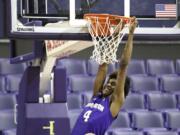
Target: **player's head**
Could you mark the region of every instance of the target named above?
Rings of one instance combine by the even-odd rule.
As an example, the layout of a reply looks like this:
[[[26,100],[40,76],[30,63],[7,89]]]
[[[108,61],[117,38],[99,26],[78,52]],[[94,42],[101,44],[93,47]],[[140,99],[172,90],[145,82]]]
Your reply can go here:
[[[114,91],[116,86],[117,72],[113,72],[113,73],[109,75],[109,79],[108,79],[106,84],[104,86],[102,91],[102,95],[105,97],[110,96],[113,92]],[[129,77],[126,77],[124,90],[125,98],[127,96],[129,91],[130,85],[130,81]]]

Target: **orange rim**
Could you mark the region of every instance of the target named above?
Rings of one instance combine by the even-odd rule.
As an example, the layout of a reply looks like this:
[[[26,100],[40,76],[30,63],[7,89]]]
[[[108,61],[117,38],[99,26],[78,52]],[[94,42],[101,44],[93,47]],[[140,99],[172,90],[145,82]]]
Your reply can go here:
[[[98,18],[98,21],[102,24],[106,22],[107,21],[107,17],[108,19],[111,24],[111,25],[115,25],[119,24],[119,23],[121,20],[126,24],[130,22],[131,18],[130,17],[126,17],[117,15],[103,14],[89,13],[84,15],[84,19],[88,19],[87,20],[89,19],[93,22],[91,23],[96,23],[96,22]]]
[[[84,15],[84,19],[89,20],[90,20],[91,26],[93,26],[93,27],[92,31],[93,35],[100,36],[106,36],[110,35],[111,31],[110,33],[110,27],[108,26],[116,26],[120,23],[122,22],[124,24],[130,23],[131,18],[126,17],[117,15],[103,14],[89,13]],[[101,27],[96,27],[98,26],[97,23],[100,24]],[[123,29],[118,29],[121,30]]]

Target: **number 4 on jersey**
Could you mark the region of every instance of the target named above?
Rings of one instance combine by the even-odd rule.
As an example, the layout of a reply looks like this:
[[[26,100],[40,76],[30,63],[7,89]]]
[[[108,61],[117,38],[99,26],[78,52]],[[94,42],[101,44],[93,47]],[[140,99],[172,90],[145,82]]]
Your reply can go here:
[[[84,122],[88,122],[90,116],[92,112],[90,109],[89,111],[85,112],[83,116],[84,120]]]

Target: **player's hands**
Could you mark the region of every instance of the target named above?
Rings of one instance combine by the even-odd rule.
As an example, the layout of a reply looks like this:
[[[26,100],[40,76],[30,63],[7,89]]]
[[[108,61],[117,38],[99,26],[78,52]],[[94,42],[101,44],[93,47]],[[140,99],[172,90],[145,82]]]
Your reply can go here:
[[[135,28],[137,27],[138,23],[137,19],[135,18],[137,17],[132,17],[129,28],[129,34],[134,34]]]

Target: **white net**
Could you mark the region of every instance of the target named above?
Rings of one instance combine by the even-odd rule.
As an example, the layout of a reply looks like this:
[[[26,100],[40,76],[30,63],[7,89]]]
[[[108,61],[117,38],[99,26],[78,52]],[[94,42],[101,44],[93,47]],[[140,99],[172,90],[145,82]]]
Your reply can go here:
[[[91,15],[91,18],[86,18],[88,21],[88,28],[93,40],[94,48],[92,55],[90,58],[94,60],[100,64],[106,63],[109,64],[114,62],[118,62],[116,55],[117,50],[120,43],[125,34],[125,32],[128,26],[128,24],[125,24],[123,20],[117,20],[119,21],[115,23],[117,24],[112,23],[112,20],[109,19],[109,17],[104,18],[103,22],[103,24],[101,19],[98,18],[100,17],[94,17],[93,20]]]

